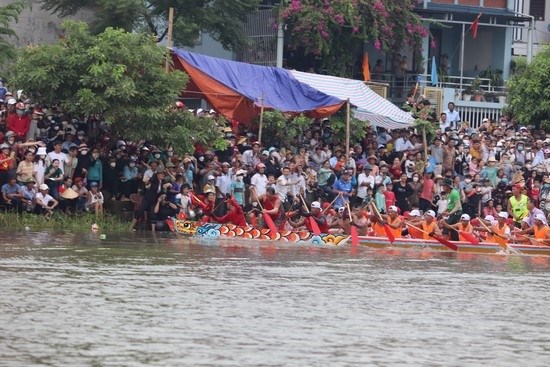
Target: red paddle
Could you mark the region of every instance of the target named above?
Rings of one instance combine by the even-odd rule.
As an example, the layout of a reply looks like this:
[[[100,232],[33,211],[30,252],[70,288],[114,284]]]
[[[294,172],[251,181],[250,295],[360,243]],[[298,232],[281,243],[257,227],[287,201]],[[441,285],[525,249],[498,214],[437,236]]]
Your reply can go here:
[[[264,221],[272,233],[274,234],[278,232],[277,228],[273,220],[270,215],[266,212],[264,210],[263,206],[262,206],[260,201],[254,190],[252,190],[260,208],[262,212],[262,216],[264,220]]]
[[[435,239],[437,241],[450,249],[454,251],[458,251],[458,247],[457,245],[442,237],[434,235],[430,236]],[[429,233],[420,228],[415,226],[408,222],[405,222],[407,225],[421,232],[429,235]]]
[[[460,235],[462,235],[466,240],[472,244],[477,245],[479,244],[479,240],[476,236],[469,232],[461,231],[459,231]]]
[[[355,225],[353,223],[349,202],[347,204],[346,202],[349,217],[350,221],[350,230],[352,242],[352,246],[356,247],[357,246],[359,245],[359,241],[357,229]]]
[[[311,216],[308,217],[310,223],[310,227],[311,227],[314,234],[316,235],[320,235],[321,233],[320,229],[316,220]],[[303,197],[300,192],[299,196],[308,214],[309,213],[310,213],[304,198]]]

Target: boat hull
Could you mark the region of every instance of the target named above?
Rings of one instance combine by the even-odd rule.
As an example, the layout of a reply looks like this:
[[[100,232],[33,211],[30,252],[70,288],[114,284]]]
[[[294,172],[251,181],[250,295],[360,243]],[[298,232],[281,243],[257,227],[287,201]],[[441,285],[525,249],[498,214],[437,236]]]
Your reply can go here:
[[[373,248],[386,248],[390,247],[408,249],[427,249],[435,251],[453,252],[449,248],[434,240],[415,239],[405,238],[396,238],[391,246],[388,239],[384,237],[359,236],[359,245]],[[498,244],[483,242],[477,245],[474,245],[468,242],[454,241],[458,248],[457,252],[464,253],[494,254],[504,251]],[[528,255],[537,255],[550,256],[550,247],[544,245],[510,244],[510,252]]]
[[[198,222],[173,219],[166,220],[171,230],[179,234],[208,239],[234,239],[238,238],[242,239],[260,241],[273,241],[293,243],[306,243],[315,245],[342,246],[348,241],[349,236],[345,235],[331,234],[324,234],[316,235],[308,231],[291,231],[283,230],[273,233],[268,229],[261,229],[250,227],[243,227],[230,224],[206,223],[202,224]]]

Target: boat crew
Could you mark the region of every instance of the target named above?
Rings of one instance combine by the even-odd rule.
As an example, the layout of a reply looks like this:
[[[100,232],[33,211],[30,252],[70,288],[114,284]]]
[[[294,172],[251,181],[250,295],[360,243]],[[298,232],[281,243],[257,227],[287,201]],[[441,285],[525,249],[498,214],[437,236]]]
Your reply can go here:
[[[474,228],[470,222],[471,218],[468,214],[462,214],[460,218],[460,222],[452,225],[446,225],[450,228],[452,228],[456,230],[450,233],[454,232],[459,234],[458,238],[459,238],[460,241],[468,242],[468,241],[460,232],[474,233],[473,232]]]
[[[518,235],[527,234],[532,234],[534,238],[537,242],[542,242],[542,243],[550,245],[550,227],[546,223],[546,219],[543,214],[536,214],[534,218],[534,226],[530,228],[523,230],[517,230],[513,232]]]
[[[387,224],[390,228],[392,233],[393,233],[395,238],[401,238],[402,236],[402,231],[403,223],[401,219],[398,214],[398,210],[399,210],[397,207],[392,205],[393,206],[389,206],[388,211],[388,215],[385,216],[385,220],[383,224]]]
[[[421,215],[419,210],[414,209],[410,211],[408,220],[412,225],[416,226],[422,223],[422,220]],[[411,238],[416,239],[420,239],[424,238],[424,233],[423,233],[418,229],[411,226],[407,227],[408,234]],[[404,214],[405,218],[406,218],[406,213]]]
[[[321,204],[317,201],[311,202],[311,212],[303,214],[303,216],[299,221],[295,222],[289,219],[289,223],[292,227],[297,228],[303,226],[305,226],[308,231],[313,232],[311,225],[310,219],[307,218],[313,218],[317,224],[319,228],[321,233],[329,233],[329,226],[326,217],[321,210]]]
[[[372,231],[372,235],[376,237],[387,237],[386,233],[384,228],[383,221],[381,221],[377,215],[371,215]]]
[[[270,216],[274,222],[279,229],[284,220],[284,213],[282,203],[279,197],[276,193],[275,188],[271,187],[268,187],[265,194],[258,197],[259,202],[261,203],[263,208],[263,212]],[[267,228],[267,224],[264,222],[264,228]]]
[[[509,239],[511,233],[510,228],[507,223],[508,216],[508,212],[502,211],[497,215],[497,221],[493,222],[487,226],[490,230],[489,234],[486,239],[487,242],[498,242],[495,238],[497,236],[503,239]],[[475,227],[475,231],[488,232],[486,228],[482,227]]]
[[[421,228],[423,229],[424,233],[421,232],[423,239],[430,239],[434,235],[441,236],[441,232],[437,223],[436,218],[436,213],[432,210],[428,210],[424,215],[424,221],[421,222]]]
[[[216,222],[221,223],[231,223],[238,226],[244,227],[248,226],[242,207],[236,202],[235,198],[229,196],[225,201],[228,210],[226,214],[220,217],[213,215],[211,216]]]

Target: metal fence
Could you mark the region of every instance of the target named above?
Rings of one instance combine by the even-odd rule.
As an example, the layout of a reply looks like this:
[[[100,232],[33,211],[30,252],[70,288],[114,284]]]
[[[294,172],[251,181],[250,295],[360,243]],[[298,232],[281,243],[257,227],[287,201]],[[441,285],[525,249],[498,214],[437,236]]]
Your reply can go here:
[[[277,50],[277,29],[275,25],[276,19],[273,9],[259,10],[249,14],[245,23],[243,29],[248,39],[248,46],[236,51],[236,60],[238,61],[265,66],[276,66]]]

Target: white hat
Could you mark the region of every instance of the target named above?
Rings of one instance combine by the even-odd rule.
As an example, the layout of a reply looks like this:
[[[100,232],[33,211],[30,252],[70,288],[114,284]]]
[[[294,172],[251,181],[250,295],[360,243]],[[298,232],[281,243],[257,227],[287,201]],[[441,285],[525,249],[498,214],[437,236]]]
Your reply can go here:
[[[311,203],[311,207],[312,209],[314,208],[321,209],[321,205],[320,202],[316,201],[315,201]]]
[[[498,213],[498,216],[502,218],[507,219],[508,217],[508,213],[503,211],[502,211]]]
[[[197,116],[203,113],[205,111],[201,108],[197,109]]]
[[[389,206],[388,211],[393,211],[398,212],[398,208],[395,206]]]
[[[432,210],[427,210],[429,211],[426,211],[425,215],[428,215],[435,218],[436,217],[436,213]]]
[[[536,214],[534,218],[535,220],[539,220],[543,222],[544,224],[546,221],[546,219],[544,215],[540,213],[539,213],[537,214]]]
[[[16,104],[17,101],[13,98],[9,98],[7,102],[9,104]]]
[[[217,112],[213,109],[210,109],[209,113],[211,114],[215,114]]]
[[[35,154],[40,155],[47,155],[46,147],[39,147],[37,153]]]
[[[459,219],[464,220],[470,221],[469,220],[471,219],[469,215],[467,214],[462,214],[461,218]]]
[[[495,218],[491,215],[486,215],[484,219],[491,222],[494,222]]]
[[[489,121],[488,118],[483,118],[482,122],[488,122]]]
[[[236,174],[237,175],[246,175],[247,173],[247,171],[242,169],[241,169],[237,171]]]
[[[49,188],[47,184],[41,184],[39,188],[41,189],[39,190],[49,190]]]
[[[421,215],[419,210],[415,210],[417,209],[410,211],[410,216],[419,216]]]
[[[210,174],[207,178],[207,180],[214,180],[215,178],[215,176],[211,175]]]
[[[340,207],[338,210],[339,213],[343,212],[345,209],[345,207]]]

